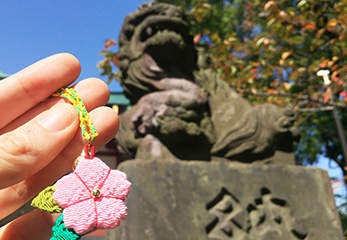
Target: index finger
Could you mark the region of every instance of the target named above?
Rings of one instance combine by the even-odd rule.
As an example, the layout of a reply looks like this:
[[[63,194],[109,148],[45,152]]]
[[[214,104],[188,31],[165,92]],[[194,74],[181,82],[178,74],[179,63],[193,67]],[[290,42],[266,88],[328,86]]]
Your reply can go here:
[[[0,111],[2,115],[0,119],[0,128],[2,128],[22,114],[48,97],[54,92],[63,86],[67,86],[74,82],[77,78],[79,76],[81,67],[77,59],[70,54],[62,53],[44,59],[5,79],[0,82]]]

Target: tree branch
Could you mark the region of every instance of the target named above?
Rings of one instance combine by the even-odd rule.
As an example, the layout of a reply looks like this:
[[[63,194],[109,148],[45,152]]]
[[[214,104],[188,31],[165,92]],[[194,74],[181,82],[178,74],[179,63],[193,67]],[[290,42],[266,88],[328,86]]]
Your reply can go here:
[[[312,108],[303,108],[298,110],[298,112],[318,112],[327,111],[331,111],[335,108],[332,106],[326,106],[328,107]]]

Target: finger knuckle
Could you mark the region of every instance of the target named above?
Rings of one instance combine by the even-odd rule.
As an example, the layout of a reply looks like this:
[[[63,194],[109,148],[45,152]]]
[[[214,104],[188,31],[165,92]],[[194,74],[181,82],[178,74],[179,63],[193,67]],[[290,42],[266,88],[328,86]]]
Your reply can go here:
[[[33,147],[35,143],[34,139],[36,138],[34,135],[36,134],[34,129],[29,129],[20,133],[21,134],[10,133],[2,135],[0,139],[0,150],[3,154],[2,159],[9,161],[18,167],[22,166],[26,166],[26,165],[31,163],[33,159],[39,158],[41,154],[37,147]]]

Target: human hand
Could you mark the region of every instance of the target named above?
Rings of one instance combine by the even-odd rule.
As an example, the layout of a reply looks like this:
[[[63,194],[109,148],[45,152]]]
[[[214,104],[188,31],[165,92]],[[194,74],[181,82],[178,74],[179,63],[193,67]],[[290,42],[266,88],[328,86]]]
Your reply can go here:
[[[42,190],[53,183],[64,174],[70,170],[73,162],[81,152],[85,143],[82,137],[77,112],[73,105],[60,98],[54,98],[46,99],[59,88],[68,86],[74,82],[80,73],[80,65],[77,59],[69,54],[58,54],[40,61],[17,73],[5,79],[0,82],[0,210],[0,219],[5,217],[33,198]],[[109,96],[109,91],[106,84],[96,78],[90,78],[82,81],[73,86],[84,102],[93,123],[99,134],[93,144],[97,150],[114,137],[118,130],[119,122],[117,114],[111,109],[103,106],[107,103]],[[0,239],[49,239],[56,216],[37,210],[35,210],[0,228]]]

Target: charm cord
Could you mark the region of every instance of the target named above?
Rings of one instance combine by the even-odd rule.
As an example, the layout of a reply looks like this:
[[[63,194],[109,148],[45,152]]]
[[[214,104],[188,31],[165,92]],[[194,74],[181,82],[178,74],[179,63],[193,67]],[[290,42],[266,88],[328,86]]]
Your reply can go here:
[[[60,88],[56,93],[52,94],[52,97],[56,97],[55,96],[64,98],[68,100],[73,104],[77,111],[80,119],[80,127],[82,131],[83,139],[87,140],[89,145],[90,143],[94,141],[98,134],[91,120],[84,104],[82,100],[75,90],[72,88]]]
[[[88,141],[84,148],[84,152],[86,160],[87,159],[93,159],[95,155],[95,150],[93,145],[91,144],[95,139],[98,135],[98,134],[90,118],[89,119],[89,114],[82,100],[75,90],[72,88],[61,88],[51,96],[54,97],[61,97],[66,99],[71,102],[76,109],[78,113],[80,121],[80,126],[82,133],[83,139]]]

